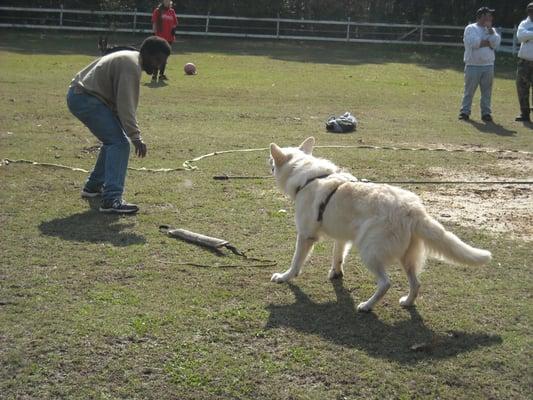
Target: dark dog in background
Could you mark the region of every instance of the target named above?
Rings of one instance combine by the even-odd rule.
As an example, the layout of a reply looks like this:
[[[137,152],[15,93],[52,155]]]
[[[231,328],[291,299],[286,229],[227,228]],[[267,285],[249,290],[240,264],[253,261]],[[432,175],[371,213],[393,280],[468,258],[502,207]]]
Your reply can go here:
[[[137,47],[126,45],[114,45],[110,46],[108,43],[108,37],[106,36],[100,36],[99,39],[98,44],[98,48],[100,51],[102,56],[104,56],[118,51],[129,50],[138,51]]]

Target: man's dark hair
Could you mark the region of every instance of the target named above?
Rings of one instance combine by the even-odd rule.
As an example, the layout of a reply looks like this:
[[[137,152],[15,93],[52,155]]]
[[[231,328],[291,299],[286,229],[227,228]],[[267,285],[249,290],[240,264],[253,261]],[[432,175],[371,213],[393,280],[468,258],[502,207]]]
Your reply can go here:
[[[476,18],[478,18],[479,20],[480,17],[488,14],[493,15],[495,11],[495,9],[492,9],[488,7],[485,6],[480,8],[476,11]]]
[[[159,54],[163,54],[170,57],[171,49],[169,43],[165,40],[159,37],[155,36],[150,36],[143,41],[140,48],[140,52],[141,56],[145,57],[146,56],[150,57],[155,56]]]

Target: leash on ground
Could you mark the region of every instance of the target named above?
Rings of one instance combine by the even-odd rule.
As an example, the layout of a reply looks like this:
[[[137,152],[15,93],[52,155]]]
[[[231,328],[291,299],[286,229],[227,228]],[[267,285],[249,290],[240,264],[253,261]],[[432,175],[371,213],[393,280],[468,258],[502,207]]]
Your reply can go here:
[[[456,184],[465,185],[532,185],[533,181],[427,181],[407,180],[403,181],[387,180],[374,180],[362,179],[358,182],[364,182],[384,184],[393,184],[398,185],[402,184],[407,185],[418,185],[416,184],[425,185],[458,185]],[[273,179],[273,176],[243,176],[222,174],[213,176],[214,180],[224,181],[229,180],[252,180]]]

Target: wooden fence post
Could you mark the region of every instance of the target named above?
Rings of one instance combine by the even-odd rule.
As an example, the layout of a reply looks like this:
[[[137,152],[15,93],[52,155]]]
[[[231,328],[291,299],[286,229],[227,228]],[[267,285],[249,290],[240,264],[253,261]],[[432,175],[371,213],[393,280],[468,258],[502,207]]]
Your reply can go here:
[[[514,25],[513,30],[513,34],[512,49],[512,53],[514,56],[517,52],[517,27],[518,26]]]
[[[210,11],[209,13],[208,11],[206,20],[205,33],[207,34],[209,30],[209,23]]]
[[[276,38],[279,39],[280,33],[280,16],[279,11],[277,15],[276,30]]]
[[[135,7],[134,12],[133,28],[134,32],[136,30],[137,22],[137,7],[136,9]]]
[[[424,27],[424,21],[422,18],[420,26],[420,33],[419,42],[422,43],[423,43]]]
[[[63,26],[63,4],[61,4],[60,7],[60,26]]]
[[[347,42],[351,41],[350,40],[350,25],[351,19],[352,18],[348,17],[347,22],[346,39]]]

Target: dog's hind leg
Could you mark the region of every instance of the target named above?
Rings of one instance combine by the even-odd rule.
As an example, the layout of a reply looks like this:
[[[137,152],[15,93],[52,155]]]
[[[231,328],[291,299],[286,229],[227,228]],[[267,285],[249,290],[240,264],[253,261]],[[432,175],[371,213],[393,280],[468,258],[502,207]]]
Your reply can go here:
[[[390,282],[385,270],[384,266],[379,260],[374,260],[366,263],[369,269],[376,275],[377,279],[377,288],[374,294],[366,301],[359,304],[357,308],[358,311],[366,312],[370,311],[373,307],[386,293],[390,287]]]
[[[401,261],[407,275],[410,289],[408,295],[400,298],[399,302],[401,306],[408,307],[413,305],[418,295],[420,284],[417,275],[423,268],[426,256],[423,242],[419,238],[413,237],[408,249]]]
[[[413,268],[411,268],[406,271],[408,277],[410,289],[408,295],[400,298],[399,302],[402,307],[408,307],[413,305],[417,296],[418,296],[418,292],[420,287],[420,283],[417,277],[416,270]]]
[[[285,282],[300,274],[301,269],[307,258],[311,252],[315,243],[315,239],[304,238],[302,235],[298,235],[297,239],[295,252],[293,257],[291,266],[288,270],[283,273],[274,273],[270,281],[280,283]]]
[[[350,249],[351,244],[348,242],[338,240],[334,242],[332,265],[330,270],[327,278],[332,279],[342,278],[344,274],[343,265],[347,254]]]

